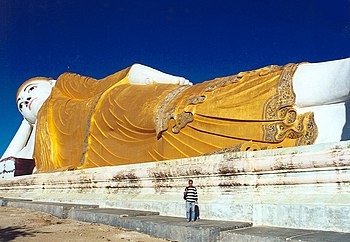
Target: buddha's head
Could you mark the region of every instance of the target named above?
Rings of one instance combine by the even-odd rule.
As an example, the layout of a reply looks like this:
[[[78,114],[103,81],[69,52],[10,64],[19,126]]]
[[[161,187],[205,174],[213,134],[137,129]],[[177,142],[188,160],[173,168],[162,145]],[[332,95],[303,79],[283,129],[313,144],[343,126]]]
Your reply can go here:
[[[37,118],[37,115],[39,110],[47,98],[48,98],[56,81],[51,78],[40,77],[36,77],[28,80],[22,84],[18,90],[16,98],[17,102],[17,106],[20,112],[23,116],[29,123],[34,124]]]

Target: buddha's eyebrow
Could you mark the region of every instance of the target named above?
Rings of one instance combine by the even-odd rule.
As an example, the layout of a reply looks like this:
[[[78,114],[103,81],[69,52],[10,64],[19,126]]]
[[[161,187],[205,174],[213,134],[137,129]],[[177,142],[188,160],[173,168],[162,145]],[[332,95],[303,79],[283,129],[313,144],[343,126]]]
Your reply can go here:
[[[24,89],[25,92],[27,88],[35,84],[28,84]]]
[[[17,100],[17,103],[20,99],[19,97]]]

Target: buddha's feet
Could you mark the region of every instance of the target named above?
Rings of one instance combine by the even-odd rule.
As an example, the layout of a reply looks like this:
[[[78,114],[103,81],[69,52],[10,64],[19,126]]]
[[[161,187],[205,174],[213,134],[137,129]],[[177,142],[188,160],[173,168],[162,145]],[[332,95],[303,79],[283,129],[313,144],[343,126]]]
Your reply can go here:
[[[350,58],[345,59],[316,63],[300,64],[293,77],[293,86],[296,96],[296,105],[299,107],[307,107],[324,105],[344,102],[350,99]]]
[[[348,109],[350,97],[350,58],[338,60],[318,63],[301,64],[296,71],[293,77],[293,86],[296,97],[296,107],[299,113],[309,112],[310,111],[314,113],[314,119],[316,123],[318,131],[318,136],[315,143],[321,143],[336,142],[341,140],[345,137],[349,137],[349,130],[346,125],[350,120]]]

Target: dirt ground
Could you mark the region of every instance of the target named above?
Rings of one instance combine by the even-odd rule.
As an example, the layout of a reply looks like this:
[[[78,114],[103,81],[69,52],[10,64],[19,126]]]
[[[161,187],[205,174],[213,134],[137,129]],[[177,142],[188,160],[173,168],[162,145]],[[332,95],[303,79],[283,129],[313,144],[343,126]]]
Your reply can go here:
[[[134,242],[155,242],[168,241],[165,240],[154,238],[147,235],[132,231],[128,231],[120,228],[104,225],[81,222],[68,219],[61,219],[45,213],[39,212],[35,212],[28,210],[9,207],[0,207],[0,241],[13,241],[17,242],[24,241],[47,242],[69,242],[67,241],[76,242],[83,242],[91,241],[95,242],[118,241],[125,242],[129,241]]]

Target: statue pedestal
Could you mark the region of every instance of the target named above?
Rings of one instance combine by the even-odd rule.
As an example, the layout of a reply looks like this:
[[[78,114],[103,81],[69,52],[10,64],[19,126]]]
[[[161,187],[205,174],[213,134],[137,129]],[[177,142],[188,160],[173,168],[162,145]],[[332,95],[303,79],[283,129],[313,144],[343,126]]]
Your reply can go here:
[[[0,180],[0,196],[5,197],[33,199],[31,200],[91,204],[95,204],[106,207],[154,211],[158,212],[162,215],[185,216],[185,204],[182,196],[189,179],[193,179],[198,190],[201,218],[250,222],[254,225],[262,225],[343,232],[350,232],[350,141],[337,143],[250,152],[229,153],[175,160],[120,166],[95,168],[83,170],[37,174]]]

